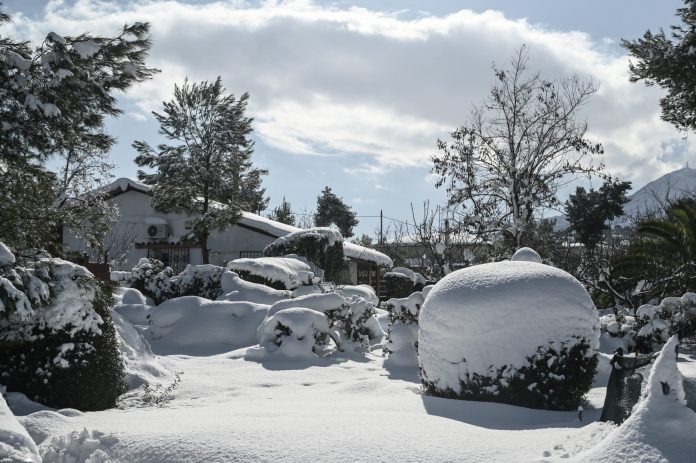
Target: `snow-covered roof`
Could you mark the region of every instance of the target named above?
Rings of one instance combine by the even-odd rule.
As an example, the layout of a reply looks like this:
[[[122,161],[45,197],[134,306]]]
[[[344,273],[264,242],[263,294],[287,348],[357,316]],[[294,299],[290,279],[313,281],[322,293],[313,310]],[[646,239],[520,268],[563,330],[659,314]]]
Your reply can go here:
[[[122,177],[103,187],[100,189],[107,192],[108,194],[113,196],[133,190],[148,194],[151,192],[151,187],[130,178]]]

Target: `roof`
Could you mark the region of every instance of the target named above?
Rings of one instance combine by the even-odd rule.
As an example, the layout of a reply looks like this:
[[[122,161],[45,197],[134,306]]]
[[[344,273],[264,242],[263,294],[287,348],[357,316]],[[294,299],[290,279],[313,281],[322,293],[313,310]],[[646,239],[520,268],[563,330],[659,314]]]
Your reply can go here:
[[[302,230],[301,228],[281,223],[259,215],[244,211],[242,211],[242,216],[236,224],[244,228],[248,228],[274,238],[279,238],[288,234]],[[384,267],[393,267],[392,259],[386,255],[376,250],[345,241],[343,243],[344,255],[351,259],[371,262]],[[151,187],[132,179],[123,177],[102,188],[112,197],[130,191],[136,191],[150,195],[151,193]]]

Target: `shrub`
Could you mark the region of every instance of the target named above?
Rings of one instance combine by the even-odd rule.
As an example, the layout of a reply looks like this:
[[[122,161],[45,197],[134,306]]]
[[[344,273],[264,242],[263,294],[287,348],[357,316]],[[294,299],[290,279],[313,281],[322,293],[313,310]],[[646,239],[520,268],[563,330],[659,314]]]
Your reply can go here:
[[[387,310],[389,311],[390,325],[388,329],[387,339],[383,350],[389,357],[385,365],[391,364],[401,366],[417,366],[418,332],[418,319],[421,307],[424,301],[424,295],[420,292],[415,292],[406,298],[395,298],[389,299],[386,303]]]
[[[169,299],[182,296],[193,295],[213,300],[220,296],[223,292],[221,285],[221,278],[226,269],[222,267],[211,265],[188,265],[183,272],[175,276],[171,267],[165,267],[163,263],[155,259],[142,258],[131,272],[131,276],[127,281],[127,286],[137,289],[144,295],[152,298],[155,303],[159,304]]]
[[[693,340],[696,336],[696,293],[686,293],[681,298],[673,297],[664,298],[659,305],[643,304],[636,311],[635,329],[637,333],[635,337],[635,351],[642,353],[649,353],[658,351],[671,335],[677,334],[682,341]]]
[[[301,359],[321,355],[331,342],[328,318],[323,313],[304,308],[287,308],[279,311],[266,319],[260,327],[260,336],[259,343],[266,353],[278,355],[290,358]]]
[[[291,233],[278,239],[266,247],[263,252],[264,256],[273,257],[281,257],[290,254],[295,254],[303,257],[325,271],[324,278],[329,281],[341,282],[344,277],[346,266],[343,249],[343,237],[339,232],[331,229],[318,227]]]
[[[511,369],[506,366],[500,366],[491,374],[483,376],[475,373],[466,381],[460,380],[460,391],[456,392],[451,389],[441,390],[421,371],[426,392],[436,396],[469,400],[500,402],[532,408],[572,411],[583,403],[586,392],[590,389],[595,375],[598,359],[585,339],[579,339],[573,346],[565,343],[558,349],[540,346],[534,356],[527,357],[527,365],[517,369]]]
[[[405,298],[414,292],[415,288],[414,281],[405,274],[393,272],[388,272],[384,274],[385,284],[385,289],[387,298]]]
[[[124,367],[114,326],[108,309],[112,299],[112,285],[102,283],[84,268],[60,259],[43,258],[24,267],[13,265],[0,268],[0,372],[0,380],[11,390],[21,392],[34,400],[56,408],[74,408],[82,410],[100,410],[115,406],[118,396],[126,390]]]
[[[173,271],[170,267],[166,267],[162,262],[156,259],[152,259],[142,258],[132,270],[131,275],[127,282],[127,286],[137,289],[144,295],[150,297],[157,305],[170,297],[170,280],[173,276]]]

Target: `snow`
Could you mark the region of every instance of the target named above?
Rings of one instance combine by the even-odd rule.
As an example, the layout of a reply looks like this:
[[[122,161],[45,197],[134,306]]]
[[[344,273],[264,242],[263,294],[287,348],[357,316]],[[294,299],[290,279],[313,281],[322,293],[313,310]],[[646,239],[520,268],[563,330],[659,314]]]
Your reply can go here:
[[[338,230],[328,227],[312,227],[314,228],[303,229],[299,229],[280,237],[271,244],[271,246],[278,246],[285,243],[291,243],[293,242],[309,236],[314,237],[318,239],[323,238],[327,238],[329,246],[333,246],[337,242],[343,243],[343,237]]]
[[[301,260],[298,256],[290,255],[283,257],[241,258],[232,261],[227,264],[227,268],[235,272],[240,272],[244,271],[272,282],[276,281],[282,283],[286,288],[291,290],[301,286],[311,284],[314,276],[309,265]]]
[[[427,298],[428,295],[434,286],[435,285],[426,285],[421,292],[422,293],[424,298]]]
[[[121,304],[146,304],[147,301],[144,295],[138,290],[134,288],[123,288],[121,295]]]
[[[428,281],[419,273],[415,272],[410,269],[403,267],[394,267],[389,271],[393,273],[398,273],[404,275],[410,279],[415,285],[425,285]]]
[[[130,323],[118,313],[112,313],[112,318],[116,329],[119,342],[119,347],[124,363],[126,375],[126,383],[131,390],[136,388],[146,383],[150,384],[158,382],[165,378],[169,379],[172,375],[170,370],[166,365],[166,359],[153,354],[150,344],[146,341],[141,333]]]
[[[576,460],[586,462],[624,462],[629,461],[638,463],[667,462],[683,462],[692,461],[696,452],[696,414],[686,406],[684,389],[682,383],[682,375],[677,366],[675,350],[679,340],[674,336],[668,340],[653,365],[641,399],[634,408],[630,417],[593,448],[578,455]]]
[[[494,375],[500,367],[506,367],[509,374],[527,364],[527,357],[534,355],[539,346],[555,345],[558,349],[562,343],[575,343],[580,338],[585,338],[593,350],[599,346],[599,319],[593,302],[581,284],[569,274],[553,267],[537,263],[505,261],[474,266],[453,272],[438,282],[428,295],[419,318],[419,359],[424,375],[441,390],[451,389],[460,392],[460,381],[467,381],[474,373],[484,376]]]
[[[414,318],[417,320],[421,308],[425,299],[422,292],[414,292],[406,298],[392,298],[387,301],[386,305],[392,313],[395,318],[403,319]]]
[[[344,297],[335,292],[318,294],[312,294],[291,299],[282,300],[275,303],[268,309],[268,317],[272,316],[276,313],[284,309],[300,307],[310,309],[321,312],[325,312],[339,310],[344,307],[348,307],[348,302]]]
[[[251,301],[257,303],[270,305],[280,300],[290,298],[290,292],[271,288],[264,285],[245,281],[239,277],[236,273],[229,271],[225,271],[221,277],[221,285],[223,293],[217,300],[226,301]]]
[[[0,267],[12,265],[15,263],[15,256],[11,251],[4,243],[0,242]]]
[[[530,262],[541,263],[542,259],[536,251],[528,247],[522,247],[515,252],[511,259],[513,261],[525,261]]]
[[[379,306],[379,298],[372,287],[363,283],[362,285],[347,285],[339,287],[338,291],[341,295],[347,299],[353,296],[357,296],[361,297],[375,306]]]
[[[185,296],[168,300],[150,310],[150,323],[147,334],[154,353],[163,354],[209,355],[256,344],[256,330],[267,315],[268,306],[250,302],[213,301],[195,296]]]
[[[85,40],[87,41],[73,43],[72,48],[82,59],[86,59],[90,58],[100,51],[101,46],[92,40]]]
[[[343,242],[343,248],[345,257],[352,259],[370,262],[382,267],[390,268],[394,265],[392,259],[385,254],[370,248],[365,247],[349,242]]]
[[[143,304],[119,304],[114,306],[112,310],[120,315],[134,325],[147,325],[149,316],[150,306]]]
[[[41,462],[38,450],[35,443],[10,410],[1,393],[0,396],[0,462]],[[0,393],[3,389],[0,385]]]
[[[390,354],[383,364],[388,368],[393,367],[418,367],[418,356],[415,344],[418,340],[418,324],[414,323],[407,323],[397,320],[390,325],[388,329],[388,339],[385,347]]]

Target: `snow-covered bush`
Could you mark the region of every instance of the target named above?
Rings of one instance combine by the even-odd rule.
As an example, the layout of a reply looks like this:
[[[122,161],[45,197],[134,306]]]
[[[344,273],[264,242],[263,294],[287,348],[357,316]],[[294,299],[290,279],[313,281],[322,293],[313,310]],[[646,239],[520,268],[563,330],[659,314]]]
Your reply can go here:
[[[347,299],[353,296],[359,296],[371,303],[376,307],[380,304],[379,298],[372,286],[365,284],[359,285],[346,285],[338,287],[337,291]]]
[[[358,296],[353,296],[347,299],[337,292],[327,292],[307,295],[280,301],[272,305],[267,313],[269,318],[280,311],[292,308],[305,308],[320,312],[326,315],[335,340],[339,349],[345,349],[345,341],[356,342],[363,348],[368,348],[371,341],[382,337],[383,333],[379,324],[373,304]],[[261,326],[259,332],[263,331]]]
[[[592,300],[580,283],[564,271],[540,263],[505,261],[475,266],[453,272],[438,282],[430,292],[421,310],[418,343],[419,362],[424,385],[429,393],[440,396],[501,402],[536,408],[575,410],[591,386],[597,365],[596,351],[599,339],[599,318]]]
[[[527,247],[522,247],[517,250],[514,254],[511,259],[513,261],[522,261],[538,263],[542,263],[542,260],[540,256],[534,249]]]
[[[188,265],[180,274],[174,275],[171,267],[165,267],[163,263],[155,259],[142,258],[132,270],[131,275],[127,282],[127,286],[137,289],[144,295],[149,297],[158,304],[172,298],[192,295],[214,300],[222,294],[221,279],[226,270],[225,268],[208,264],[204,265]]]
[[[324,278],[328,281],[340,282],[346,269],[343,248],[343,236],[336,230],[324,227],[316,227],[297,231],[279,238],[264,248],[263,255],[269,257],[280,257],[293,254],[303,257],[325,271]]]
[[[677,334],[683,339],[693,338],[696,333],[696,293],[687,293],[680,297],[668,297],[663,299],[659,305],[644,304],[636,310],[635,328],[637,332],[635,336],[635,351],[642,353],[649,353],[660,349],[671,335]]]
[[[385,361],[385,365],[402,366],[418,366],[418,358],[417,354],[418,344],[418,317],[425,298],[421,292],[415,292],[406,298],[392,298],[385,303],[389,314],[390,323],[387,334],[387,340],[383,350],[390,357]]]
[[[22,392],[34,400],[58,408],[70,407],[85,410],[98,410],[114,406],[118,397],[125,389],[123,364],[120,354],[115,329],[108,310],[112,299],[112,287],[102,283],[83,267],[60,259],[42,258],[23,267],[14,264],[0,268],[0,379],[10,390]]]
[[[260,304],[266,304],[270,305],[280,300],[291,298],[291,293],[288,291],[277,290],[264,285],[246,281],[239,277],[239,275],[230,271],[225,271],[221,277],[221,286],[223,293],[217,300],[236,301],[248,301]]]
[[[385,286],[385,291],[388,298],[403,298],[407,297],[415,291],[415,282],[409,276],[399,272],[388,272],[384,274]]]
[[[159,303],[169,298],[169,289],[170,279],[174,276],[173,271],[170,267],[166,267],[160,260],[143,258],[132,268],[130,279],[127,280],[127,286],[138,290],[144,295],[153,299],[154,303]]]
[[[325,314],[308,308],[295,307],[280,310],[265,320],[260,327],[260,334],[259,343],[266,353],[293,359],[304,359],[322,355],[329,345],[331,340],[330,335],[329,320]]]
[[[263,284],[272,288],[282,290],[292,290],[302,286],[312,285],[314,276],[309,265],[296,255],[289,255],[282,257],[240,258],[228,263],[227,268],[232,271],[236,272],[239,276],[248,281]]]
[[[613,354],[619,346],[626,352],[633,350],[635,343],[635,332],[634,328],[635,322],[635,318],[620,311],[619,318],[613,313],[608,313],[600,316],[600,352]]]

